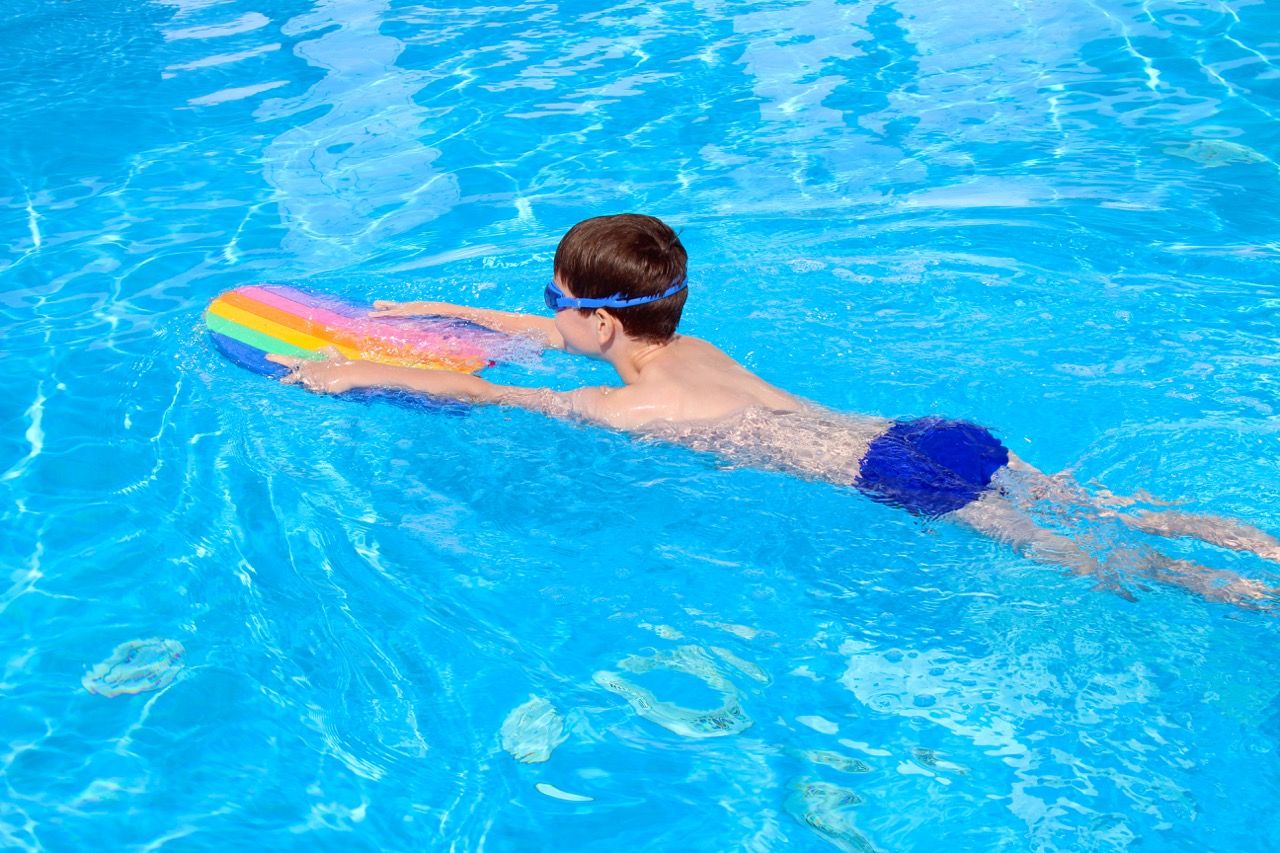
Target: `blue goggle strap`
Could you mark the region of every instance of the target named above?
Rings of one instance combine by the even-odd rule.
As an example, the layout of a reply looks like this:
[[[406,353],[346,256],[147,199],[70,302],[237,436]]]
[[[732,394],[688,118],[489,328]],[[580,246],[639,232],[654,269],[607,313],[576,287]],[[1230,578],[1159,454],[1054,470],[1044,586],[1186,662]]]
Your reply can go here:
[[[635,297],[624,297],[620,292],[606,298],[577,298],[565,296],[558,296],[557,301],[559,307],[568,308],[622,308],[654,302],[671,296],[687,288],[687,279],[683,279],[658,294]]]

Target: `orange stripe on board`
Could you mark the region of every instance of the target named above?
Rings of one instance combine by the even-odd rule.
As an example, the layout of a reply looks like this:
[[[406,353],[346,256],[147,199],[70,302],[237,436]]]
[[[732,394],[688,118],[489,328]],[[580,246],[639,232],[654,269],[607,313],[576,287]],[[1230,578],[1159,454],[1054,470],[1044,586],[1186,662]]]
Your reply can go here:
[[[358,351],[361,347],[361,340],[350,333],[300,315],[288,312],[256,300],[237,292],[232,291],[221,295],[222,301],[249,313],[271,321],[279,325],[326,341],[334,345],[345,345]]]

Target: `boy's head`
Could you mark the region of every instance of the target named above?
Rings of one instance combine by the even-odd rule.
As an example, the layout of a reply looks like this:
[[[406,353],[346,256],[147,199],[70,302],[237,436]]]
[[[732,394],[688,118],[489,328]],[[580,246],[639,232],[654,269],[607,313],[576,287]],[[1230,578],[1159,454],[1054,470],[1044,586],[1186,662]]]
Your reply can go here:
[[[554,260],[554,272],[562,287],[576,298],[604,299],[618,295],[629,298],[659,295],[686,279],[687,255],[676,233],[658,218],[637,214],[618,214],[587,219],[572,227],[559,243]],[[674,336],[687,296],[687,289],[681,289],[669,296],[649,302],[620,308],[599,308],[615,317],[629,337],[652,342],[665,342]],[[589,315],[592,309],[578,309]]]

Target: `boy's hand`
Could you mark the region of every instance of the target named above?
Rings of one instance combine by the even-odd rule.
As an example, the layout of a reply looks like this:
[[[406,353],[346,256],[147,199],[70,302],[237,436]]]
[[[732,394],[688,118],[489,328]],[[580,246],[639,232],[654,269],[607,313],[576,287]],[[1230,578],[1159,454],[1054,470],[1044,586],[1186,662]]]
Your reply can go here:
[[[268,354],[268,360],[286,367],[290,372],[280,379],[283,384],[300,384],[308,390],[318,393],[338,394],[368,384],[360,380],[361,369],[366,363],[345,358],[335,350],[331,348],[325,351],[325,360],[316,361],[281,355]]]
[[[394,317],[432,315],[448,315],[453,307],[447,303],[414,301],[410,302],[399,302],[384,300],[375,300],[369,316],[374,317]]]

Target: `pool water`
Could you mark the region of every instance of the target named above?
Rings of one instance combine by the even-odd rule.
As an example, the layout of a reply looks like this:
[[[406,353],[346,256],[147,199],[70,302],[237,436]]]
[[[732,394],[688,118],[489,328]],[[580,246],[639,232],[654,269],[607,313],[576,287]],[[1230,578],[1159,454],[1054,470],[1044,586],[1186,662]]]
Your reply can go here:
[[[940,414],[983,422],[1029,462],[1123,494],[1137,490],[1280,532],[1280,216],[1280,5],[1262,2],[1084,0],[422,5],[396,0],[31,0],[0,12],[5,140],[0,159],[0,847],[21,849],[896,850],[1280,850],[1280,625],[1275,614],[1211,603],[1134,577],[1131,602],[943,521],[926,523],[846,490],[517,411],[477,410],[458,417],[311,396],[235,369],[208,345],[201,310],[219,292],[253,281],[289,282],[353,298],[438,299],[536,311],[558,237],[581,217],[628,210],[656,213],[679,228],[692,260],[686,331],[711,339],[768,379],[831,407],[892,417]],[[551,354],[494,368],[495,380],[562,387],[611,380],[604,366]],[[1277,585],[1275,564],[1202,545],[1170,541],[1167,551]]]

